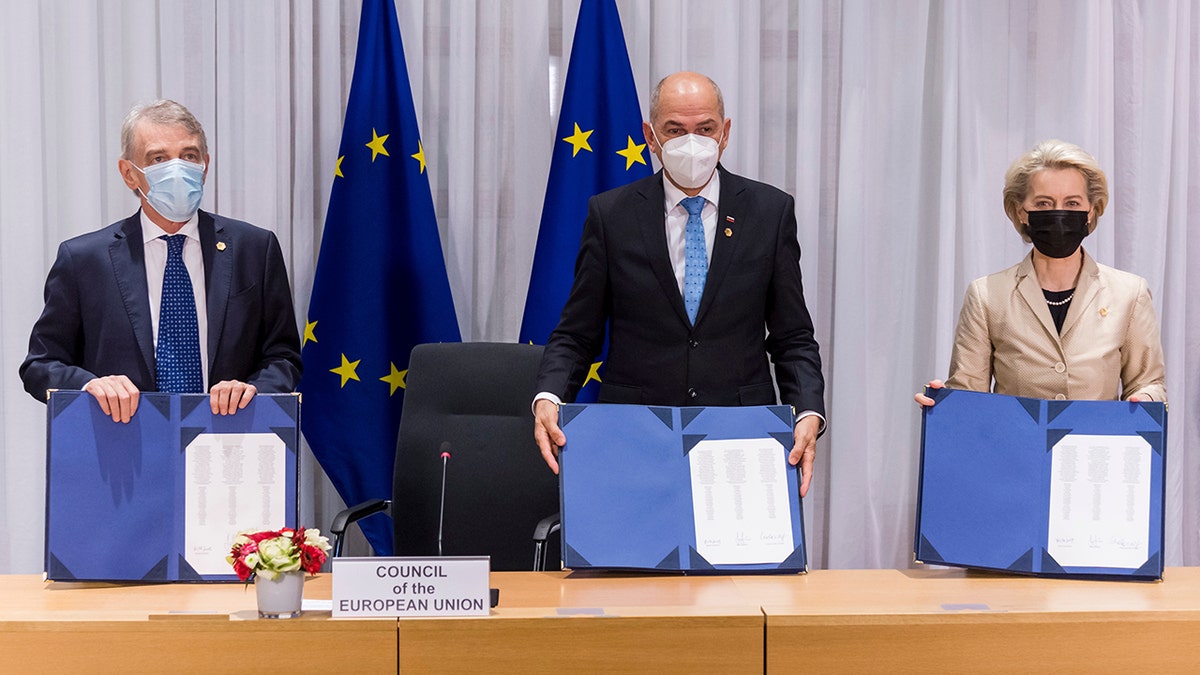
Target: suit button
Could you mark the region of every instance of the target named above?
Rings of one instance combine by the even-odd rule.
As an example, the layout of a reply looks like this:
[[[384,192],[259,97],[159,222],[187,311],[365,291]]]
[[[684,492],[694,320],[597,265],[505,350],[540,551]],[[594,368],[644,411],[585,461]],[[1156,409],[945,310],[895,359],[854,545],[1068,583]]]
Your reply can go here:
[[[1066,400],[1066,396],[1064,394],[1058,393],[1060,394],[1056,394],[1055,399],[1056,400]]]
[[[693,388],[689,388],[687,394],[689,398],[695,399],[698,395],[697,391]]]
[[[689,346],[692,348],[697,348],[699,345],[698,341],[694,339],[690,339],[692,340],[689,340]]]
[[[1066,365],[1061,362],[1057,362],[1054,366],[1054,370],[1058,373],[1063,373],[1066,369]]]

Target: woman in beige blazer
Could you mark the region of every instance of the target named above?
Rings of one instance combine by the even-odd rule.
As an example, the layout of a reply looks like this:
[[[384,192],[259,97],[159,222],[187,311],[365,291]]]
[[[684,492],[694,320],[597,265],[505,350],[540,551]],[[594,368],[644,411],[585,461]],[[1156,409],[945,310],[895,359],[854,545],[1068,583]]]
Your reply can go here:
[[[967,289],[956,332],[947,387],[1045,399],[1166,400],[1164,365],[1157,320],[1146,281],[1141,277],[1097,263],[1080,244],[1094,229],[1108,202],[1107,181],[1094,158],[1077,146],[1058,140],[1042,141],[1013,164],[1007,172],[1004,193],[1004,209],[1020,235],[1035,248],[1017,265],[974,281]],[[922,405],[933,405],[934,401],[918,392],[914,399]],[[928,384],[936,389],[944,384],[936,379]]]

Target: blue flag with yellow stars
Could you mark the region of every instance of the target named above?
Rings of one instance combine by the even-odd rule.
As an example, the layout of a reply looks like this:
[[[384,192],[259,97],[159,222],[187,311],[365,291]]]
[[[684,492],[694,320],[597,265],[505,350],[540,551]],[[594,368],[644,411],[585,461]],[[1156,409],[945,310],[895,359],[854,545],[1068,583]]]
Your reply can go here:
[[[354,70],[303,340],[302,429],[318,461],[348,506],[372,498],[391,498],[393,467],[410,349],[419,343],[461,340],[440,239],[397,18],[392,0],[364,0]],[[392,554],[392,524],[383,515],[362,520],[362,530],[378,555]]]
[[[573,41],[528,294],[519,340],[544,345],[556,325],[571,288],[589,197],[652,174],[643,137],[641,109],[615,0],[583,0]],[[601,376],[603,353],[593,365],[576,401],[595,401]]]

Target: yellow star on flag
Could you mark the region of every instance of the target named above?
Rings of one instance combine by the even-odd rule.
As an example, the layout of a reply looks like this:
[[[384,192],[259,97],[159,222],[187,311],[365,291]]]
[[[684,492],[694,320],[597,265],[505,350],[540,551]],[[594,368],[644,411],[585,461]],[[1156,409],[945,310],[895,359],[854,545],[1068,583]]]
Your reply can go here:
[[[603,362],[594,362],[591,366],[588,374],[583,385],[586,386],[590,381],[594,380],[599,383],[603,383],[599,375],[599,369]]]
[[[302,347],[309,341],[317,342],[315,335],[315,326],[317,325],[317,321],[306,322],[306,323],[302,340]]]
[[[616,151],[616,154],[623,156],[626,160],[626,170],[628,171],[635,162],[645,165],[646,163],[642,153],[643,149],[647,146],[644,144],[635,144],[631,136],[627,136],[628,140],[628,144],[625,149]]]
[[[341,166],[345,156],[339,156],[336,161],[335,168],[334,172],[336,177],[340,177],[344,178],[344,174],[342,173]]]
[[[420,166],[419,173],[424,173],[426,166],[426,161],[423,149],[423,144],[419,141],[418,143],[419,149],[417,153],[411,155],[411,157],[418,160]]]
[[[381,154],[385,156],[390,156],[384,145],[390,134],[386,134],[382,136],[377,135],[376,131],[373,127],[372,132],[373,140],[365,145],[372,150],[372,162],[374,162],[377,156]]]
[[[574,133],[570,136],[563,138],[562,140],[569,143],[573,146],[573,158],[582,148],[592,153],[593,151],[589,143],[588,139],[595,130],[582,131],[577,122],[574,125]]]
[[[329,370],[341,377],[341,387],[344,387],[347,382],[352,379],[356,381],[361,381],[355,371],[362,359],[350,362],[343,352],[341,356],[341,365],[337,368]]]
[[[398,388],[406,388],[406,377],[408,370],[399,371],[393,363],[389,363],[390,367],[390,374],[379,379],[389,384],[390,388],[389,396],[395,393]]]

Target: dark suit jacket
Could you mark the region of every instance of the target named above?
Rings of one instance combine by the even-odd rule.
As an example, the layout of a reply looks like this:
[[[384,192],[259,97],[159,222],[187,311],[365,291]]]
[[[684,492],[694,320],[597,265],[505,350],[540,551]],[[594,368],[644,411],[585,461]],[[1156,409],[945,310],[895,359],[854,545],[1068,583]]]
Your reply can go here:
[[[538,390],[555,393],[565,401],[574,400],[603,341],[607,323],[610,345],[599,397],[600,402],[680,406],[764,405],[777,403],[767,359],[772,359],[781,400],[800,411],[824,412],[820,359],[803,293],[793,198],[776,188],[731,174],[721,168],[717,231],[704,290],[694,327],[689,323],[667,250],[662,173],[592,197],[576,264],[574,283],[558,325],[548,340],[539,375]]]
[[[19,371],[26,390],[39,401],[45,401],[47,389],[80,389],[94,377],[124,374],[142,391],[156,391],[155,360],[140,212],[100,230],[62,242],[43,291],[46,305],[31,334],[29,352]],[[236,379],[253,384],[262,393],[293,392],[301,372],[297,326],[281,249],[273,233],[245,223],[200,211],[198,224],[204,266],[207,302],[209,387],[223,380]]]

